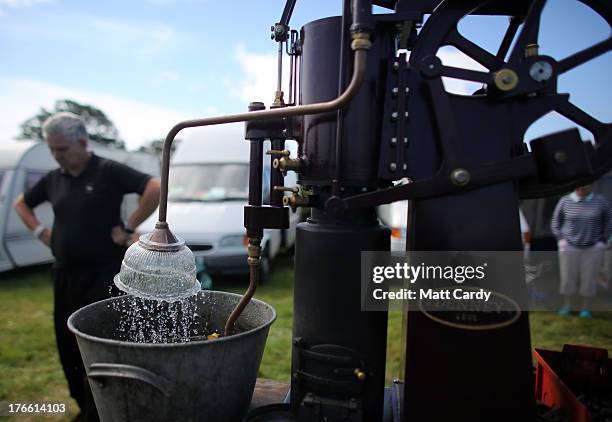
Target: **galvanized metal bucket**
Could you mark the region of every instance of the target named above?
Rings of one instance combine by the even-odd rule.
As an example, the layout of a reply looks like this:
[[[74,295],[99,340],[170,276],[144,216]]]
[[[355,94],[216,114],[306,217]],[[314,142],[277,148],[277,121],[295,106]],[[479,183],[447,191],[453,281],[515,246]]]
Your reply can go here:
[[[252,299],[236,323],[238,334],[213,340],[201,340],[182,343],[135,343],[117,340],[120,315],[111,304],[123,298],[117,297],[91,304],[75,312],[68,320],[68,327],[76,336],[100,418],[104,421],[194,421],[219,422],[240,421],[246,413],[250,403],[270,326],[277,316],[271,305]],[[222,333],[226,319],[240,299],[240,295],[222,292],[204,291],[197,294],[197,313],[208,325],[208,329],[215,329]]]

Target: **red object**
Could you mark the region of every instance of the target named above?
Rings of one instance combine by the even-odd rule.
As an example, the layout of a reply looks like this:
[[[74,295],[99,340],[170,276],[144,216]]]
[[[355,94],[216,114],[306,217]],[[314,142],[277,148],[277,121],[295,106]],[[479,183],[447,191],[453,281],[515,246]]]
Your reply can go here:
[[[583,394],[604,394],[612,392],[612,360],[608,358],[607,350],[585,346],[569,345],[565,344],[561,352],[539,349],[535,349],[534,354],[537,360],[536,375],[536,389],[535,393],[536,399],[553,408],[560,407],[569,415],[572,422],[591,422],[591,417],[586,406],[576,398]]]

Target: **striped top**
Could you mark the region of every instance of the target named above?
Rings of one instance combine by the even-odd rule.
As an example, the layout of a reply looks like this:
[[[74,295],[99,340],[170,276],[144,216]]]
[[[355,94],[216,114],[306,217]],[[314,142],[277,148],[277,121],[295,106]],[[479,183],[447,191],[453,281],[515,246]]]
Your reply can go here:
[[[561,197],[553,213],[551,224],[551,229],[553,234],[558,240],[565,239],[569,244],[579,247],[586,247],[591,246],[600,241],[606,242],[608,238],[612,235],[612,209],[604,196],[599,194],[590,194],[584,198],[580,198],[574,193]]]

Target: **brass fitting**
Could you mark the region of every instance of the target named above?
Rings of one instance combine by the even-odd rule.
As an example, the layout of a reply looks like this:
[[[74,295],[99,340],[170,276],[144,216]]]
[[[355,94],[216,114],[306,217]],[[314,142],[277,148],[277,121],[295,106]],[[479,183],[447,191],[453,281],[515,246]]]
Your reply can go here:
[[[354,373],[358,380],[363,381],[367,378],[366,374],[360,368],[356,368],[354,371]]]
[[[299,187],[295,186],[291,187],[283,186],[274,186],[274,191],[280,191],[287,192],[298,193],[299,191]]]
[[[284,157],[288,157],[290,155],[290,151],[286,150],[270,150],[266,151],[267,156],[268,155],[279,155]]]
[[[261,250],[261,238],[255,237],[248,237],[248,241],[249,239],[247,251],[248,255],[247,261],[248,265],[253,265],[257,266],[260,264]]]
[[[283,196],[283,205],[291,207],[294,211],[298,207],[305,207],[309,206],[310,201],[308,196],[302,196],[295,193],[290,196]]]
[[[281,107],[285,106],[284,99],[284,93],[281,89],[281,91],[275,91],[275,97],[273,102],[272,107]]]
[[[352,50],[369,50],[371,47],[370,34],[366,32],[357,32],[352,34],[352,39],[351,46]]]
[[[525,48],[525,56],[526,58],[529,57],[537,56],[539,53],[539,45],[537,44],[527,44]]]
[[[289,171],[293,171],[297,173],[301,171],[302,165],[302,161],[299,159],[292,159],[287,156],[284,156],[279,159],[275,159],[272,164],[275,169],[280,169],[284,173]]]
[[[493,82],[495,86],[498,90],[506,92],[510,91],[516,87],[519,81],[517,74],[511,69],[501,69],[494,73],[494,77]]]

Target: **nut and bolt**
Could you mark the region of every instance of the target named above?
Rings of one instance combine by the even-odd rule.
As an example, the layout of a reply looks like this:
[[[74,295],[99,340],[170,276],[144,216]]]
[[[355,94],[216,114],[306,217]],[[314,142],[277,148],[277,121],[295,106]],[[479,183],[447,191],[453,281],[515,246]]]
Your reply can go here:
[[[458,168],[452,171],[450,176],[452,183],[458,186],[464,186],[468,184],[470,180],[471,177],[469,172],[465,169],[461,168]]]
[[[397,168],[397,166],[395,162],[391,162],[389,165],[389,171],[391,172],[395,172]]]
[[[509,69],[501,69],[494,74],[493,84],[498,90],[506,92],[510,91],[516,87],[519,81],[517,74],[513,70]]]
[[[534,80],[538,82],[542,82],[547,81],[551,77],[553,73],[553,69],[550,63],[543,61],[537,61],[531,65],[529,71],[530,77]]]
[[[393,122],[397,121],[398,115],[398,113],[396,112],[392,112],[391,115],[391,119]]]
[[[265,110],[265,104],[262,102],[251,102],[250,104],[249,102],[248,109],[250,111],[254,111]]]
[[[396,137],[392,137],[390,140],[390,142],[392,146],[396,146],[397,142],[397,138]]]
[[[363,381],[367,378],[366,374],[360,368],[356,368],[354,371],[354,373],[356,376],[358,380]]]
[[[554,158],[556,162],[561,164],[567,162],[568,160],[568,156],[566,152],[564,151],[558,151],[554,153]]]

